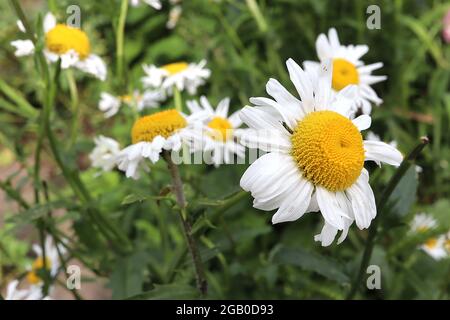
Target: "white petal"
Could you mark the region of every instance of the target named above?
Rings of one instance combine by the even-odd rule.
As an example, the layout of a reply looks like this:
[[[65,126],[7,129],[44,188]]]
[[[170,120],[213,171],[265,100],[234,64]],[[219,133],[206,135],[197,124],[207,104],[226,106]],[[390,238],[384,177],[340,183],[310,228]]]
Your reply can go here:
[[[56,26],[57,22],[55,16],[51,13],[50,12],[45,15],[43,23],[43,28],[45,33],[49,32],[52,29]]]
[[[32,41],[30,40],[16,40],[9,43],[16,48],[16,50],[14,54],[18,57],[30,55],[34,53],[34,45]]]
[[[322,247],[323,246],[329,246],[334,240],[337,234],[338,230],[338,229],[329,224],[325,222],[320,234],[316,235],[314,238],[315,241],[321,242]]]
[[[371,160],[377,162],[377,163],[382,162],[395,166],[399,166],[402,161],[403,161],[403,157],[401,153],[395,148],[390,145],[380,141],[370,141],[364,140],[365,157],[365,161]]]
[[[338,202],[337,202],[335,193],[331,192],[324,188],[316,185],[316,191],[317,201],[321,212],[326,222],[327,222],[334,227],[340,230],[344,229],[344,223],[342,217],[346,215],[340,208]]]
[[[332,61],[328,59],[325,63],[321,64],[319,71],[316,90],[314,98],[315,100],[315,110],[325,110],[329,108],[329,104],[331,99],[332,91],[331,85],[332,77]]]
[[[295,97],[285,88],[281,84],[278,80],[274,79],[270,79],[266,85],[266,89],[267,93],[273,97],[279,104],[283,108],[289,109],[287,112],[289,116],[295,120],[298,120],[306,115],[306,113],[302,107],[302,103]]]
[[[361,115],[355,119],[352,120],[353,124],[357,127],[360,132],[369,128],[371,124],[371,117],[367,115]]]
[[[303,71],[301,67],[292,59],[288,59],[286,63],[289,72],[290,78],[300,96],[303,106],[304,111],[307,113],[314,111],[314,102],[313,87],[310,78],[307,73]]]

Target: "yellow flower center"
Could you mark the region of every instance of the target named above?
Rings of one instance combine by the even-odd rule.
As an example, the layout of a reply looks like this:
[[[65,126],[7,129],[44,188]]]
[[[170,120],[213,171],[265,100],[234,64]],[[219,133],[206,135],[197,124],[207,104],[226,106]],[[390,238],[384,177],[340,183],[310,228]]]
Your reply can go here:
[[[446,240],[444,245],[447,251],[450,251],[450,239]]]
[[[28,272],[27,277],[27,281],[31,284],[37,284],[41,282],[42,282],[42,280],[39,276],[38,274],[39,270],[44,269],[44,259],[41,257],[39,257],[33,262],[31,271]],[[49,271],[51,267],[51,263],[50,259],[46,258],[45,268]]]
[[[176,62],[178,63],[173,63],[165,65],[161,67],[163,69],[169,73],[169,75],[174,75],[183,71],[187,69],[189,65],[185,62]]]
[[[123,102],[129,104],[136,102],[138,102],[142,100],[142,96],[140,95],[123,95],[118,98]]]
[[[425,247],[429,248],[427,249],[432,249],[436,247],[437,246],[437,242],[438,242],[436,238],[432,238],[428,240],[427,240],[425,244]]]
[[[55,27],[46,33],[45,40],[46,46],[48,50],[59,55],[64,54],[70,50],[73,50],[78,53],[80,59],[82,60],[86,58],[90,53],[90,43],[86,33],[77,28],[75,28],[62,24],[57,24]]]
[[[186,127],[187,123],[183,116],[175,109],[171,109],[169,110],[163,111],[150,115],[139,118],[134,124],[131,132],[133,144],[144,141],[149,142],[153,141],[156,136],[161,136],[167,138],[180,129]]]
[[[333,60],[332,86],[334,90],[339,91],[349,85],[354,84],[359,84],[359,74],[355,66],[355,65],[344,59],[337,58]]]
[[[222,141],[224,142],[233,136],[233,127],[231,123],[226,119],[221,117],[215,117],[206,125],[210,128],[213,129],[210,133],[209,131],[210,136],[214,139],[218,141]]]
[[[333,111],[317,111],[309,114],[301,121],[298,124],[294,131],[291,139],[292,143],[292,154],[299,168],[303,171],[303,175],[315,185],[320,185],[333,192],[345,190],[355,182],[361,173],[364,162],[364,152],[362,136],[356,126],[347,118]]]

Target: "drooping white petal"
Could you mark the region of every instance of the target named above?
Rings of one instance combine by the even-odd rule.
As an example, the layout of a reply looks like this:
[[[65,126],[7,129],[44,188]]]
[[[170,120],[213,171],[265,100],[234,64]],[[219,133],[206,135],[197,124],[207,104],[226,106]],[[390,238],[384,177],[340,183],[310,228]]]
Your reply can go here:
[[[365,157],[365,161],[370,161],[370,160],[374,161],[379,164],[382,162],[395,166],[399,166],[402,161],[403,161],[403,157],[401,153],[395,148],[390,145],[380,141],[372,141],[364,140]]]
[[[320,186],[316,186],[316,191],[317,201],[321,212],[326,222],[338,229],[342,231],[344,224],[342,217],[346,215],[339,206],[338,202],[337,202],[335,193],[331,192],[324,188]]]
[[[355,119],[352,120],[353,124],[357,127],[360,132],[369,128],[371,124],[371,117],[367,115],[361,115]]]

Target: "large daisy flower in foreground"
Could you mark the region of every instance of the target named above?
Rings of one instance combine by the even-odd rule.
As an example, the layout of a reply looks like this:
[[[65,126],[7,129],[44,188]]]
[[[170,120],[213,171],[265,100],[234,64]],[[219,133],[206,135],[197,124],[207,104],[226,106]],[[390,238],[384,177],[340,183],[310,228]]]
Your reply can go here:
[[[368,228],[376,215],[375,199],[370,185],[368,172],[363,167],[364,161],[371,160],[384,162],[396,166],[403,160],[400,152],[386,143],[375,141],[363,141],[360,131],[369,128],[372,119],[367,115],[362,115],[351,121],[349,117],[355,88],[351,86],[334,95],[332,93],[332,65],[330,61],[320,66],[320,71],[315,78],[304,71],[291,58],[287,62],[290,78],[298,92],[300,100],[287,91],[276,79],[270,79],[265,87],[274,100],[262,97],[249,99],[256,107],[246,106],[241,112],[241,119],[255,131],[241,136],[241,142],[249,147],[255,147],[269,152],[258,159],[247,169],[240,181],[241,187],[253,195],[255,208],[268,211],[278,209],[272,218],[272,223],[277,223],[297,220],[306,212],[320,211],[325,221],[322,232],[314,238],[325,246],[330,245],[339,230],[343,231],[338,242],[342,242],[354,220],[360,229]]]
[[[209,69],[205,68],[207,61],[203,60],[198,63],[177,62],[165,65],[161,67],[157,67],[154,65],[144,65],[143,68],[146,75],[142,79],[143,85],[152,88],[161,88],[170,95],[173,93],[173,88],[176,87],[179,91],[187,90],[190,95],[195,94],[198,87],[204,84],[206,79],[210,76],[211,72]]]
[[[64,246],[59,245],[57,249],[53,242],[51,237],[47,237],[45,241],[45,264],[44,261],[43,252],[41,247],[36,244],[33,245],[33,250],[37,256],[37,257],[33,263],[29,268],[26,278],[29,283],[33,285],[41,285],[43,281],[38,274],[40,269],[46,268],[50,274],[52,278],[56,277],[59,271],[60,263],[58,249],[62,255],[66,252]]]
[[[91,53],[91,48],[89,39],[85,32],[77,28],[69,26],[65,24],[58,24],[55,17],[51,13],[47,13],[44,19],[43,27],[45,34],[45,44],[44,53],[48,61],[52,62],[56,62],[61,58],[61,67],[65,69],[70,67],[74,67],[93,75],[101,80],[105,80],[107,73],[106,67],[102,59],[97,55]],[[34,54],[34,43],[30,40],[18,40],[10,42],[16,49],[15,56],[25,56]],[[19,20],[18,25],[20,30],[24,32],[23,24]]]
[[[332,86],[333,92],[337,93],[349,85],[355,85],[357,89],[353,107],[355,113],[360,108],[364,114],[370,114],[372,103],[379,105],[382,101],[371,87],[371,85],[388,79],[383,75],[372,75],[372,71],[379,69],[383,66],[382,62],[366,65],[360,60],[363,55],[367,53],[369,49],[367,45],[351,45],[345,46],[340,44],[336,30],[333,28],[328,31],[328,37],[324,34],[320,34],[316,42],[316,49],[318,57],[322,63],[331,59],[333,66]],[[305,61],[304,64],[305,70],[314,73],[319,72],[320,62]]]
[[[201,139],[201,133],[196,129],[196,125],[201,119],[202,114],[196,114],[187,116],[174,109],[170,109],[139,118],[134,124],[131,131],[132,144],[121,151],[116,158],[118,169],[126,172],[126,176],[136,179],[139,178],[139,166],[148,171],[148,166],[143,161],[147,159],[154,164],[158,161],[163,150],[168,150],[179,151],[183,144],[190,146],[195,139]]]
[[[217,167],[222,164],[226,164],[233,163],[235,154],[240,158],[245,158],[245,147],[236,141],[240,135],[248,129],[238,129],[242,124],[238,111],[228,116],[230,99],[226,98],[220,101],[215,111],[205,96],[200,97],[200,103],[196,101],[187,101],[188,108],[192,114],[201,113],[209,118],[205,121],[205,125],[202,143],[204,151],[211,152],[211,159],[213,164]]]

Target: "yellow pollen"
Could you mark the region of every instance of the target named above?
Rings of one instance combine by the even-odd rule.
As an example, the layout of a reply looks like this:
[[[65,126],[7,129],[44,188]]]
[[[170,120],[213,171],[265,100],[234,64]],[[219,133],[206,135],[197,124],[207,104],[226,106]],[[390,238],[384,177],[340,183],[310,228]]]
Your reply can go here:
[[[46,33],[45,40],[46,46],[48,50],[59,55],[64,54],[70,50],[73,50],[77,52],[81,60],[85,59],[90,53],[90,43],[86,33],[77,28],[75,28],[62,24],[58,24],[52,29]]]
[[[170,110],[163,111],[150,115],[139,118],[134,124],[131,132],[133,144],[144,141],[151,142],[157,135],[167,138],[180,129],[186,127],[187,123],[183,117],[177,110],[173,109],[168,109]]]
[[[363,168],[364,160],[364,152],[362,136],[356,126],[347,118],[333,111],[317,111],[309,114],[302,120],[298,124],[293,133],[291,138],[292,146],[292,156],[303,173],[304,177],[315,185],[319,185],[333,192],[345,190],[353,184],[360,175]]]
[[[183,71],[187,69],[189,65],[185,62],[176,62],[178,63],[173,63],[162,66],[161,68],[165,70],[170,74],[168,75],[174,75]]]
[[[425,247],[429,248],[427,249],[432,249],[436,247],[437,246],[437,242],[438,242],[436,238],[432,238],[428,240],[427,240],[425,244]]]
[[[355,66],[355,65],[344,59],[337,58],[333,60],[332,86],[334,90],[339,91],[349,85],[354,84],[359,84],[359,74]]]
[[[41,282],[42,280],[39,276],[38,274],[39,270],[43,269],[44,267],[44,261],[42,257],[38,257],[33,263],[32,268],[27,274],[27,281],[31,284],[37,284]],[[46,258],[46,262],[45,266],[48,271],[51,267],[51,263],[50,259]]]
[[[208,124],[207,126],[212,129],[213,129],[211,133],[210,131],[210,136],[214,139],[218,141],[222,141],[224,142],[226,141],[233,136],[233,127],[231,123],[226,119],[221,117],[214,117]]]

